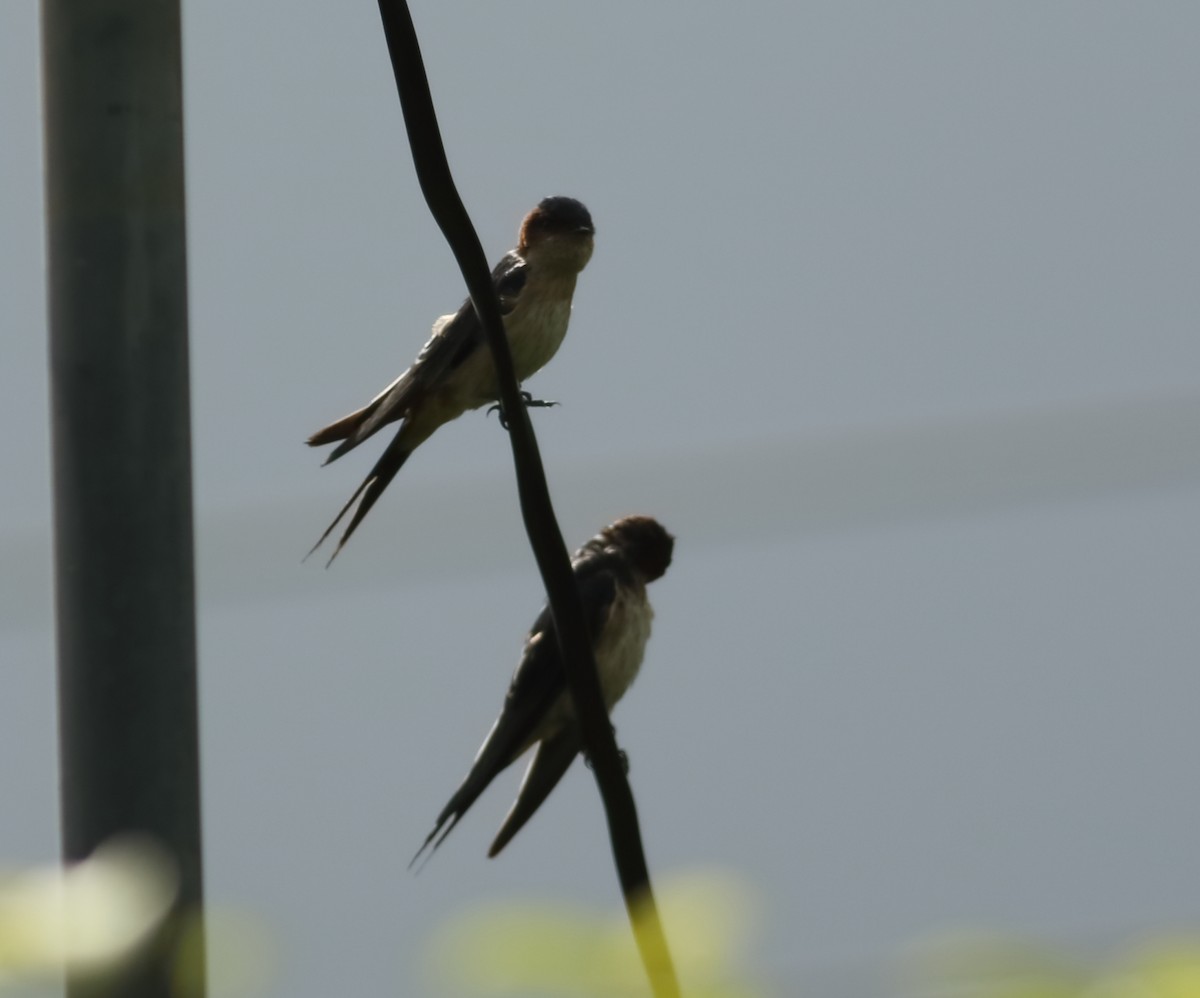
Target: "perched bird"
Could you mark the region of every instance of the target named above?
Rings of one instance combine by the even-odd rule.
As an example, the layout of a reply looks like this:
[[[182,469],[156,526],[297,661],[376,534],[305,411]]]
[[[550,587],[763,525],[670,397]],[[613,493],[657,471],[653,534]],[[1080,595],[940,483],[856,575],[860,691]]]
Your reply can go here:
[[[469,773],[437,818],[436,824],[412,862],[432,846],[435,850],[494,777],[532,747],[536,747],[513,804],[487,854],[495,857],[532,815],[557,784],[582,746],[559,650],[554,622],[548,608],[544,608],[531,628],[499,716],[477,754]],[[634,680],[643,658],[654,614],[646,596],[646,584],[663,576],[671,561],[674,539],[653,517],[627,516],[606,527],[578,550],[572,562],[589,629],[605,706],[609,712]]]
[[[402,420],[400,428],[372,469],[309,553],[320,546],[352,507],[356,508],[331,558],[330,564],[412,452],[446,422],[499,398],[494,363],[470,298],[454,313],[436,319],[429,339],[411,366],[368,404],[315,432],[306,442],[313,447],[341,441],[324,462],[328,464],[350,451],[388,424]],[[517,246],[506,254],[491,273],[519,381],[525,381],[555,355],[566,333],[577,276],[588,263],[594,248],[594,225],[584,204],[565,196],[544,198],[522,221]],[[548,405],[525,394],[527,405]]]

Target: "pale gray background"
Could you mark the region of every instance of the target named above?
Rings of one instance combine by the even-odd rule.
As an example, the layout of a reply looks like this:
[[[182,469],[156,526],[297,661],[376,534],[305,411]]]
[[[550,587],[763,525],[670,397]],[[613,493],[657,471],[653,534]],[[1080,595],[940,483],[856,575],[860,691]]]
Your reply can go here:
[[[568,192],[591,207],[599,233],[564,349],[530,387],[566,404],[533,417],[570,544],[626,511],[652,512],[679,535],[675,566],[652,590],[658,614],[645,672],[617,714],[654,871],[730,867],[763,891],[769,917],[755,967],[790,988],[823,968],[885,962],[901,944],[944,926],[984,925],[1067,943],[1185,927],[1200,918],[1200,795],[1196,794],[1200,418],[1199,5],[1183,2],[557,3],[517,1],[414,4],[452,167],[491,258],[510,246],[520,217],[541,195]],[[580,765],[499,861],[483,858],[519,775],[498,781],[417,879],[404,868],[489,727],[541,593],[518,519],[505,435],[479,413],[448,427],[409,464],[332,570],[299,560],[376,455],[375,445],[324,471],[302,437],[370,396],[415,356],[433,318],[460,302],[463,284],[417,190],[374,3],[197,0],[185,8],[187,139],[208,890],[213,904],[261,914],[277,936],[280,996],[422,993],[416,960],[430,927],[475,900],[552,897],[620,911],[599,802]],[[0,297],[3,302],[0,656],[0,860],[13,865],[51,859],[57,847],[38,38],[33,0],[0,4]]]

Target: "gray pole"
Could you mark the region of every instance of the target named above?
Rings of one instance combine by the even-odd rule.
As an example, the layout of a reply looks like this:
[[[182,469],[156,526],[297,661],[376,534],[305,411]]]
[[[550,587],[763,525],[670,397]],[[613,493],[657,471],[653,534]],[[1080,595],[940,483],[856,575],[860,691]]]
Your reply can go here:
[[[63,849],[66,860],[81,859],[110,836],[135,831],[153,836],[175,857],[182,880],[179,910],[198,911],[202,895],[191,485],[179,0],[42,0],[54,487],[59,711]],[[139,998],[168,996],[171,930],[138,966],[100,985],[104,992]],[[96,993],[97,983],[73,979],[67,986],[72,996]],[[193,994],[203,995],[203,958],[196,963]]]

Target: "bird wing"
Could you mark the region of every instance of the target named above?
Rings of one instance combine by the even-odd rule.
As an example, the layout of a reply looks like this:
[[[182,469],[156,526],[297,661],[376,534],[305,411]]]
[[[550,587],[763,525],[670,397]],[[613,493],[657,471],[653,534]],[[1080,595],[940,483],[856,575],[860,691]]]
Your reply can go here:
[[[532,740],[541,739],[543,744],[554,741],[563,731],[539,732],[540,725],[565,691],[565,677],[552,617],[548,607],[541,612],[527,638],[521,660],[513,675],[503,708],[476,757],[465,779],[440,814],[413,862],[430,846],[435,850],[495,776],[528,749]],[[594,646],[616,596],[616,575],[609,571],[592,571],[590,564],[576,564],[576,579]],[[523,787],[514,808],[523,812],[508,838],[520,828],[561,777],[571,759],[560,760],[565,744],[550,750],[531,791],[528,804],[522,805]],[[561,768],[551,781],[546,778],[557,765]],[[572,737],[578,738],[570,724]],[[571,716],[564,712],[565,722]]]
[[[413,364],[365,406],[314,433],[307,441],[311,447],[342,440],[324,463],[329,463],[356,447],[384,426],[403,418],[424,393],[437,386],[448,373],[458,367],[483,341],[481,327],[469,297],[455,314],[440,317],[434,324],[432,333]],[[528,266],[520,256],[510,250],[492,272],[492,282],[500,303],[501,315],[507,315],[515,306],[528,277]]]

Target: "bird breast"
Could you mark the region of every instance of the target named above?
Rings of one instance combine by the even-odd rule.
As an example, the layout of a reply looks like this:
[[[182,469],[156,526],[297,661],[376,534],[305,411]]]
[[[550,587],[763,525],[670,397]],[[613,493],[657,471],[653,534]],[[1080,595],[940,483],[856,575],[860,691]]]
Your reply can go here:
[[[553,293],[530,294],[531,288],[526,288],[517,306],[504,321],[518,381],[524,381],[548,363],[560,347],[566,334],[571,308],[571,295],[573,288],[557,289],[544,289]],[[572,276],[570,283],[575,284]]]
[[[632,591],[623,586],[618,588],[607,622],[596,644],[595,654],[601,687],[606,708],[610,711],[631,685],[639,670],[650,633],[653,611],[643,592]]]
[[[639,671],[650,632],[653,612],[643,589],[635,591],[619,586],[606,623],[593,649],[605,708],[609,712],[628,689]],[[574,706],[569,691],[564,688],[511,759],[517,758],[534,744],[557,733],[568,723],[574,723]],[[531,639],[537,641],[554,639],[545,631]]]

